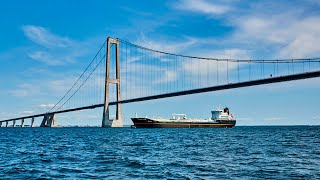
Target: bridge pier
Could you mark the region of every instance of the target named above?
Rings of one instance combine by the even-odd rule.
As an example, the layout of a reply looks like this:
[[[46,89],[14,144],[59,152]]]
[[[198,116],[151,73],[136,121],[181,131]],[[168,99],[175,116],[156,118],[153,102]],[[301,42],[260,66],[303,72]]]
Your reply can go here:
[[[21,127],[23,127],[24,123],[24,119],[22,119],[21,122]]]
[[[55,114],[46,114],[43,119],[42,123],[41,123],[40,127],[51,127],[55,126],[56,122],[56,119]]]
[[[115,39],[108,37],[107,42],[107,48],[106,65],[105,86],[105,94],[104,92],[105,97],[104,102],[104,108],[102,122],[102,127],[123,127],[122,114],[120,100],[120,54],[119,43],[118,39]],[[116,114],[116,119],[114,120],[110,119],[109,114],[109,84],[116,84],[117,93]],[[116,45],[116,79],[111,79],[110,76],[110,64],[111,58],[110,60],[111,46],[112,44]]]
[[[34,125],[34,117],[31,118],[31,123],[30,127],[33,127]]]
[[[6,126],[4,127],[8,127],[8,121],[6,121]]]
[[[15,127],[16,121],[17,120],[13,120],[13,127]]]
[[[2,122],[0,122],[0,127],[2,127]]]

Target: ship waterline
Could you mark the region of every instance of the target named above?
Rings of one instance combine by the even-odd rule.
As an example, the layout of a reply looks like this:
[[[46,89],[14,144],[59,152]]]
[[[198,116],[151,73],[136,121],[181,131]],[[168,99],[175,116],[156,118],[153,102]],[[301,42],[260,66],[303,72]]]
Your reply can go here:
[[[221,122],[203,123],[199,123],[193,122],[195,123],[189,122],[160,122],[154,121],[150,119],[146,118],[132,118],[133,123],[135,128],[230,128],[236,125],[236,121]]]
[[[134,124],[132,127],[135,128],[230,128],[236,125],[236,120],[234,120],[234,116],[233,115],[229,113],[229,108],[225,108],[222,110],[218,109],[218,110],[211,111],[212,116],[208,119],[188,119],[186,115],[184,114],[174,114],[173,113],[172,118],[168,119],[164,118],[147,118],[149,117],[141,118],[137,117],[133,118],[131,118]]]

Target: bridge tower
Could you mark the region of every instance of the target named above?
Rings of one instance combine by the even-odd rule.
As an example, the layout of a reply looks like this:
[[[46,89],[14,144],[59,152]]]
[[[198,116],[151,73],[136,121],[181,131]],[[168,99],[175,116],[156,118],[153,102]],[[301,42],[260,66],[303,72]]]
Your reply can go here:
[[[34,127],[34,117],[31,118],[31,123],[30,127]]]
[[[56,125],[56,119],[55,114],[51,113],[53,114],[48,114],[50,113],[46,114],[45,114],[41,124],[40,127],[52,127]],[[34,121],[34,119],[31,120]]]
[[[102,127],[123,127],[122,113],[121,108],[121,104],[119,103],[120,99],[120,52],[119,41],[120,40],[109,37],[107,39],[107,45],[106,49],[107,53],[106,58],[106,71],[105,78],[104,105],[103,115],[102,122]],[[116,84],[116,101],[117,99],[116,108],[116,119],[110,119],[109,114],[109,84]],[[115,49],[116,53],[115,57],[116,65],[116,78],[114,79],[110,78],[110,66],[111,56],[110,58],[111,50],[111,45],[115,45]]]

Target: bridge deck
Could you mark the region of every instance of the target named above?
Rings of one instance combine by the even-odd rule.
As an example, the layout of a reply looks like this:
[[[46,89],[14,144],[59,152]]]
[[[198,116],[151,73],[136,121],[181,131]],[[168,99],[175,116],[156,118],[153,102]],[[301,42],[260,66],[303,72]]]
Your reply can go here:
[[[215,91],[245,87],[275,83],[289,81],[305,79],[311,78],[320,77],[320,71],[315,71],[313,72],[309,72],[291,75],[286,76],[272,77],[264,79],[248,81],[236,83],[233,83],[222,85],[210,87],[196,89],[184,91],[170,93],[157,95],[138,98],[119,101],[121,104],[137,102],[158,99],[172,97],[185,95],[201,93]],[[96,104],[94,105],[64,110],[53,112],[49,112],[52,113],[57,114],[75,111],[85,110],[88,109],[92,109],[105,106],[103,105],[105,104]],[[35,117],[39,117],[43,116],[48,113],[41,113],[43,114],[39,114],[9,119],[0,121],[1,122],[11,121],[31,118]],[[109,105],[114,105],[118,102],[110,102]]]

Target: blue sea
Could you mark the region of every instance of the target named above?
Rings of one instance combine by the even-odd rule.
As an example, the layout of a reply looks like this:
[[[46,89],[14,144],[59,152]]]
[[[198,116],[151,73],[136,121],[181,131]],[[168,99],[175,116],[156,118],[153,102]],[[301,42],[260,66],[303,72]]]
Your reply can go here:
[[[163,129],[147,129],[113,128],[109,129],[101,128],[0,128],[0,179],[59,179],[63,178],[70,179],[227,179],[257,179],[261,178],[284,179],[320,179],[320,126],[286,126],[244,127],[237,126],[230,129],[177,129],[173,128]]]

